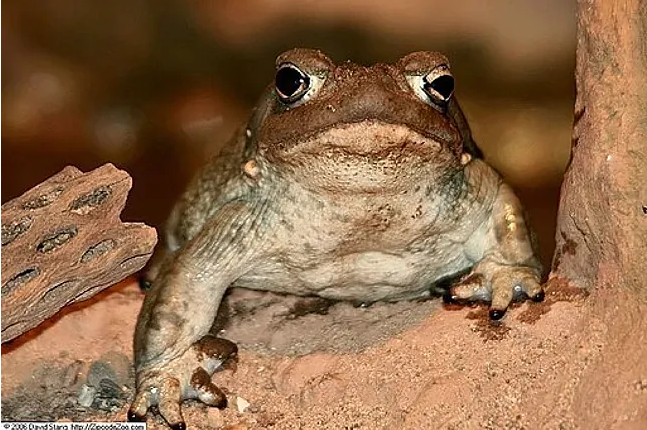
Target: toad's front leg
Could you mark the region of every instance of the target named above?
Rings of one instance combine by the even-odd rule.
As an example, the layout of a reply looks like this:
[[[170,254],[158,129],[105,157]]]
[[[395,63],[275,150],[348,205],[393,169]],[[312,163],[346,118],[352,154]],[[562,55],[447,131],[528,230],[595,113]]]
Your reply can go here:
[[[510,187],[499,180],[497,174],[483,163],[476,161],[473,168],[481,170],[477,176],[482,177],[496,175],[496,187],[493,188],[496,193],[493,205],[485,209],[490,211],[489,215],[466,244],[466,253],[470,256],[478,256],[474,267],[467,277],[451,288],[447,298],[450,300],[491,301],[490,318],[494,320],[501,319],[512,300],[518,297],[528,297],[535,301],[543,301],[544,293],[540,283],[541,273],[541,264],[536,254],[531,232],[518,199]]]
[[[175,257],[166,262],[145,298],[138,320],[135,335],[136,394],[128,415],[129,420],[143,420],[149,407],[157,406],[161,414],[173,429],[184,429],[185,425],[181,410],[181,401],[194,398],[213,406],[222,407],[226,406],[226,396],[210,381],[211,374],[228,358],[236,354],[236,346],[228,341],[208,335],[226,288],[247,271],[260,254],[267,242],[264,233],[267,229],[268,215],[265,204],[256,204],[252,210],[247,204],[235,202],[227,205],[203,227],[200,233],[178,251]]]

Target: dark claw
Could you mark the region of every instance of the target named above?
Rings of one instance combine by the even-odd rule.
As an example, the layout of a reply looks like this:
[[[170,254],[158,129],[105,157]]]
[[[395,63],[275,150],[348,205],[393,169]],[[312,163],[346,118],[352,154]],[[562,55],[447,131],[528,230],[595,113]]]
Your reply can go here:
[[[225,358],[233,359],[237,357],[238,353],[238,348],[236,344],[232,342],[225,339],[222,340],[225,341],[222,345],[223,351],[222,353]]]
[[[491,309],[489,312],[489,316],[491,320],[496,321],[500,320],[504,316],[506,311],[504,310]]]
[[[138,277],[138,282],[139,286],[142,291],[146,292],[150,290],[152,286],[152,282],[148,280],[143,277]]]
[[[226,369],[230,370],[234,373],[236,373],[238,365],[238,355],[234,354],[224,361],[222,365],[221,366],[222,369]]]
[[[228,403],[228,402],[227,398],[223,396],[222,401],[217,404],[213,405],[217,408],[221,410],[225,409],[227,407]]]
[[[540,302],[544,301],[545,297],[545,292],[542,290],[530,299],[535,302]]]
[[[146,421],[145,416],[141,416],[136,413],[133,411],[129,410],[127,414],[127,421],[130,422],[144,422]]]
[[[185,422],[177,422],[179,423],[171,424],[170,427],[173,430],[186,430],[186,426]]]
[[[447,292],[442,296],[444,304],[454,304],[458,303],[458,302],[455,297],[455,296],[452,295],[451,292]]]

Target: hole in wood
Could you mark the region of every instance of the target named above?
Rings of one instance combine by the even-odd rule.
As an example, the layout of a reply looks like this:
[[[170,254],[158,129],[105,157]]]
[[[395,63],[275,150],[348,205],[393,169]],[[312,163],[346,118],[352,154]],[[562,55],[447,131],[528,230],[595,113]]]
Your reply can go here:
[[[45,253],[50,252],[58,248],[62,245],[66,243],[74,237],[77,233],[77,228],[74,226],[70,226],[59,230],[55,233],[46,237],[38,244],[36,248],[38,252]]]
[[[40,269],[36,267],[32,267],[22,271],[10,279],[2,286],[1,290],[1,294],[4,295],[9,293],[19,286],[25,284],[40,275]]]
[[[5,225],[2,225],[1,232],[1,241],[2,247],[14,241],[18,237],[28,231],[32,224],[32,217],[26,216]]]
[[[111,189],[106,186],[102,186],[90,192],[77,198],[70,204],[70,211],[81,214],[86,214],[96,207],[102,204],[111,194]]]
[[[115,240],[111,239],[107,239],[91,247],[82,255],[81,260],[82,263],[86,263],[104,254],[113,249],[116,245]]]
[[[41,306],[43,308],[53,307],[58,303],[59,307],[65,304],[65,302],[60,302],[60,298],[65,298],[69,293],[68,289],[73,287],[76,281],[77,280],[67,280],[56,284],[49,287],[43,294],[39,301],[38,306]]]
[[[58,187],[36,198],[23,203],[22,208],[28,210],[32,210],[41,208],[47,206],[53,202],[60,196],[64,189],[63,187]]]

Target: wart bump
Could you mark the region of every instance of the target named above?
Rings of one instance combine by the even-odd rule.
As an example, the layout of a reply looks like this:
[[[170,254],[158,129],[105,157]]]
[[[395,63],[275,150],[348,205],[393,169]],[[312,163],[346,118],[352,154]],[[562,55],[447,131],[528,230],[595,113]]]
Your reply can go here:
[[[260,174],[260,169],[257,162],[253,159],[248,161],[243,165],[243,172],[249,177],[253,179],[257,179]]]

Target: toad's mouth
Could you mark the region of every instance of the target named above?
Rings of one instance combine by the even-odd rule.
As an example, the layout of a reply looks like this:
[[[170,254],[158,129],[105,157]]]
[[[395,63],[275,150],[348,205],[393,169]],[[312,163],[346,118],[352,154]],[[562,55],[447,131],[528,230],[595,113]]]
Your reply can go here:
[[[301,139],[296,144],[288,149],[286,155],[298,156],[298,154],[321,155],[345,154],[349,155],[374,157],[394,155],[398,153],[416,153],[421,156],[432,156],[441,150],[441,145],[438,141],[425,136],[405,125],[392,124],[375,121],[368,120],[360,122],[337,125]]]
[[[455,164],[453,154],[436,140],[426,137],[406,126],[366,121],[359,123],[346,124],[325,130],[304,138],[279,153],[275,153],[272,161],[291,167],[287,170],[295,175],[295,180],[314,187],[328,189],[337,192],[400,192],[422,181],[429,182]]]

